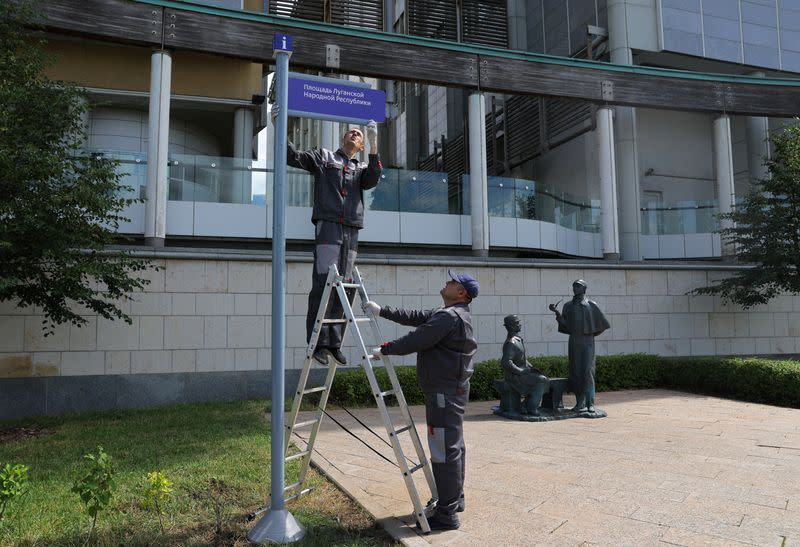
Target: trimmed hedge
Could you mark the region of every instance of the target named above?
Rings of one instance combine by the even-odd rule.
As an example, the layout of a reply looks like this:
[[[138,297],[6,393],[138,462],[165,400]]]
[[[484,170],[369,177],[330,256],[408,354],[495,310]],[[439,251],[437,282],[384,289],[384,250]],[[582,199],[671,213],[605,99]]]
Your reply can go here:
[[[795,408],[800,408],[800,362],[788,360],[774,360],[754,358],[710,358],[661,358],[660,369],[661,373],[660,386],[692,392],[708,394],[745,401]]]
[[[646,354],[628,354],[597,357],[596,386],[598,392],[631,389],[668,388],[800,409],[800,363],[793,361],[783,361],[753,358],[730,358],[708,357],[667,358]],[[361,369],[349,369],[337,373],[331,390],[330,401],[346,407],[369,406],[374,405],[374,398],[366,377]],[[499,361],[495,359],[477,363],[471,381],[470,400],[496,400],[499,396],[493,386],[494,380],[503,376]],[[408,404],[424,404],[424,396],[417,383],[415,367],[399,366],[395,368]],[[529,362],[549,377],[568,377],[568,361],[566,356],[529,358]],[[376,374],[381,390],[388,390],[390,385],[385,369],[378,368]]]

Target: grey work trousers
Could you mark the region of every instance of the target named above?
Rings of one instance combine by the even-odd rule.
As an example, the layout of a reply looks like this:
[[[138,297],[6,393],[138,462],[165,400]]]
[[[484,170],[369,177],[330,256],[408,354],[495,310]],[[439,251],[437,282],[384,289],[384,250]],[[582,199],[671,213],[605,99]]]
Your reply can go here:
[[[436,514],[445,519],[458,520],[456,513],[463,492],[465,473],[465,445],[463,437],[463,422],[468,396],[468,387],[462,395],[447,395],[439,393],[425,393],[426,418],[428,429],[428,442],[433,473],[438,493],[438,501]]]
[[[346,279],[352,278],[352,272],[357,252],[359,228],[332,222],[319,220],[315,225],[314,263],[312,277],[312,288],[308,297],[307,326],[307,342],[310,341],[325,285],[330,265],[335,263],[340,274]],[[323,325],[317,342],[317,347],[341,348],[344,329],[343,323],[334,325]],[[332,292],[326,310],[326,318],[338,319],[343,317],[343,309],[337,296]],[[347,292],[351,305],[356,292],[349,288]]]

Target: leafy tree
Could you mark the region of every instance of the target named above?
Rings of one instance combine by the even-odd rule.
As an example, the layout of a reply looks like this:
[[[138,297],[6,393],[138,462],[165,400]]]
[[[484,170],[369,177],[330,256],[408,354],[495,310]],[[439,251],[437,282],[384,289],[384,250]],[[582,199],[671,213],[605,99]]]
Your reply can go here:
[[[719,217],[733,221],[734,226],[720,230],[722,237],[735,245],[736,255],[740,262],[753,264],[753,268],[745,268],[730,277],[719,280],[712,285],[696,289],[691,293],[718,295],[747,309],[755,305],[766,303],[781,292],[800,293],[800,124],[796,124],[772,135],[774,151],[773,157],[764,161],[770,173],[767,178],[758,182],[735,210]]]
[[[75,302],[105,318],[131,320],[114,302],[126,298],[130,291],[142,288],[147,282],[132,273],[149,268],[149,263],[122,253],[111,254],[103,252],[106,246],[115,242],[114,230],[125,218],[120,214],[125,207],[137,201],[119,196],[121,174],[116,163],[92,156],[83,149],[86,137],[83,121],[88,108],[85,94],[73,84],[48,79],[43,73],[50,61],[41,48],[43,41],[40,35],[26,28],[34,20],[32,6],[28,1],[0,2],[0,301],[15,300],[20,307],[35,305],[43,309],[46,335],[52,331],[53,325],[68,322],[79,325],[87,321],[71,309]]]

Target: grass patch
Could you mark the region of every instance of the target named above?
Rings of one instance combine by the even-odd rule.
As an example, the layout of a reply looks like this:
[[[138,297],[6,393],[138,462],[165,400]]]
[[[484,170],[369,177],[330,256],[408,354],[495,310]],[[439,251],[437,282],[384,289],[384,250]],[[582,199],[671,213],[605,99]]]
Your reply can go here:
[[[10,509],[0,527],[0,545],[82,545],[86,539],[89,520],[79,500],[70,489],[83,467],[83,455],[101,445],[112,458],[116,469],[116,489],[109,509],[99,515],[93,545],[249,545],[245,536],[254,523],[246,521],[246,516],[266,503],[270,487],[270,447],[269,424],[264,401],[193,404],[143,410],[105,412],[0,423],[0,430],[18,432],[0,444],[0,463],[23,463],[29,466],[30,492]],[[366,513],[312,469],[307,483],[316,488],[309,494],[289,503],[287,507],[308,529],[302,545],[394,545],[393,541]],[[144,495],[147,472],[162,471],[174,485],[174,493],[163,507],[165,532],[161,533],[157,514],[146,507]],[[296,481],[298,462],[287,464],[287,483]],[[22,431],[43,431],[47,434],[18,434]]]

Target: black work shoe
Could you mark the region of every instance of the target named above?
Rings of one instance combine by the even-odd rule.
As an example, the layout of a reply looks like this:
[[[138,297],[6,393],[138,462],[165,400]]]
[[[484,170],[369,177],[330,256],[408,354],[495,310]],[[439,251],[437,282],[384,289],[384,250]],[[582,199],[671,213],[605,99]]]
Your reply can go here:
[[[444,531],[455,530],[460,527],[460,523],[457,519],[455,520],[441,520],[437,514],[435,514],[427,519],[431,531]],[[420,525],[417,522],[417,528],[421,529]]]
[[[343,365],[347,365],[347,360],[340,348],[326,348],[327,351],[333,359],[335,359],[339,364]]]
[[[329,354],[326,348],[317,348],[314,352],[312,357],[318,363],[324,366],[329,366]]]

